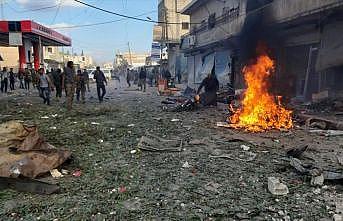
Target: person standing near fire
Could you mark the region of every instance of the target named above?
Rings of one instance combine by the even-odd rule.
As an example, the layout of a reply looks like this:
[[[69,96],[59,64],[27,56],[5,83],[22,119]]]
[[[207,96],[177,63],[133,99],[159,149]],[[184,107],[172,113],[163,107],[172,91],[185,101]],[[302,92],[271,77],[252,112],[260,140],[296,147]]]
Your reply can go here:
[[[72,110],[73,101],[75,93],[75,87],[76,75],[74,67],[74,63],[72,61],[68,61],[67,64],[66,68],[65,66],[62,82],[62,91],[65,87],[66,91],[67,103],[67,108],[69,111]]]
[[[202,82],[197,91],[196,99],[194,99],[198,101],[204,106],[208,106],[212,105],[216,106],[217,104],[217,92],[219,89],[219,83],[215,74],[215,71],[214,66],[212,70],[208,75]],[[201,94],[200,93],[203,87],[205,91],[205,92]]]
[[[103,99],[106,93],[105,82],[107,87],[107,81],[105,76],[103,72],[101,71],[99,65],[97,68],[96,66],[96,71],[94,71],[94,79],[96,82],[98,98],[100,103],[103,102]]]

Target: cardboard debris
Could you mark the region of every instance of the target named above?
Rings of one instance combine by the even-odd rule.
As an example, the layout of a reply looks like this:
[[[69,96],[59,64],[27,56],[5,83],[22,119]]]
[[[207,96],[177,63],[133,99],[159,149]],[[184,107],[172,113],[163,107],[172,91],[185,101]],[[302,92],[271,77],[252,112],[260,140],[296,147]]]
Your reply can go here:
[[[141,150],[147,151],[158,152],[181,152],[183,144],[181,139],[180,138],[170,139],[167,140],[151,134],[147,134],[144,136],[142,136],[138,144],[138,148]]]
[[[43,137],[39,134],[36,126],[31,126],[25,125],[17,121],[11,121],[1,124],[0,125],[0,177],[17,177],[20,175],[25,177],[34,178],[51,170],[56,168],[66,161],[71,156],[71,152],[67,150],[59,150],[45,141]]]

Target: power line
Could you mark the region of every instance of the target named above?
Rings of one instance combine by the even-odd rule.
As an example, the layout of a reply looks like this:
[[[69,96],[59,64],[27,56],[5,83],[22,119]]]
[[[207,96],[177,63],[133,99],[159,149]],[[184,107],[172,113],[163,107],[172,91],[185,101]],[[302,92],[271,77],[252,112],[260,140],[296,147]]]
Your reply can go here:
[[[12,7],[10,4],[6,3],[8,7],[12,9],[14,12],[19,13],[31,12],[44,10],[46,9],[50,9],[55,8],[59,6],[59,4],[54,5],[50,6],[47,6],[39,8],[24,10],[19,11]]]
[[[123,17],[129,19],[145,22],[159,24],[176,25],[182,25],[182,23],[170,23],[158,21],[148,19],[144,19],[133,16],[126,15],[111,11],[110,11],[106,9],[101,8],[94,5],[89,4],[79,0],[74,0],[74,1],[84,5],[95,9],[98,10],[111,14],[121,17]],[[190,23],[193,24],[202,24],[200,23]]]
[[[68,29],[84,27],[88,27],[102,25],[118,22],[127,20],[127,18],[122,18],[124,19],[119,19],[110,21],[95,23],[80,25],[76,25],[60,27],[54,27],[54,29]],[[150,14],[154,12],[156,12],[156,10],[154,10],[152,11],[138,15],[136,16],[141,16]]]
[[[63,0],[60,0],[59,5],[57,9],[53,19],[51,23],[52,25],[54,23],[60,10],[61,6],[63,2]]]

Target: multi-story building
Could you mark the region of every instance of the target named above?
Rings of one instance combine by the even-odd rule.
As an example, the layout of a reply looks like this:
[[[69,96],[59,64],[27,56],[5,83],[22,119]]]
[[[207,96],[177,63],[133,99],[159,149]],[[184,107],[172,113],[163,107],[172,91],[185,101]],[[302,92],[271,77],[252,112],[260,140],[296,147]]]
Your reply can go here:
[[[160,43],[163,48],[167,48],[166,50],[167,54],[162,53],[162,65],[165,64],[166,66],[173,75],[180,74],[186,72],[186,61],[183,55],[180,51],[180,44],[181,36],[189,32],[189,16],[181,14],[182,9],[191,1],[189,0],[159,0],[158,9],[158,20],[161,24],[154,26],[154,35],[153,40]]]
[[[133,68],[142,67],[146,65],[146,58],[150,56],[150,54],[148,53],[137,53],[131,52],[133,53],[127,52],[125,53],[117,53],[116,56],[115,61],[115,65],[116,67],[120,67],[125,66],[125,68],[129,67]]]
[[[188,77],[189,85],[195,87],[213,69],[222,84],[231,83],[237,88],[244,87],[243,77],[240,73],[242,68],[255,54],[257,42],[265,42],[275,62],[274,90],[278,93],[291,97],[297,97],[307,101],[316,95],[324,92],[336,96],[343,89],[343,85],[338,83],[342,81],[343,57],[339,55],[343,53],[343,40],[338,33],[343,33],[343,25],[341,21],[343,16],[343,2],[339,0],[298,0],[294,1],[282,0],[261,0],[257,1],[241,0],[194,0],[185,7],[182,13],[190,16],[191,29],[189,33],[182,38],[181,48],[187,57]]]
[[[3,67],[14,68],[16,72],[19,66],[19,59],[18,48],[16,47],[0,47],[0,55],[3,60],[1,61],[0,62],[1,67]]]

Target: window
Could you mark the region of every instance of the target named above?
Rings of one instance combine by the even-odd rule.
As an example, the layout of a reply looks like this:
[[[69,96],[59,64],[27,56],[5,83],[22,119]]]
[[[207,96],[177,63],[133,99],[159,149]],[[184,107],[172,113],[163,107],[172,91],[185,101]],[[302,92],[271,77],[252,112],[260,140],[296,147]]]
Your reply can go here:
[[[21,23],[16,21],[9,21],[8,23],[8,27],[10,32],[20,32],[21,30]]]
[[[52,53],[52,48],[50,47],[48,47],[48,53]]]
[[[85,57],[82,57],[82,61],[84,62],[85,61]]]
[[[184,30],[188,30],[189,28],[189,23],[187,22],[182,22],[182,29]]]

